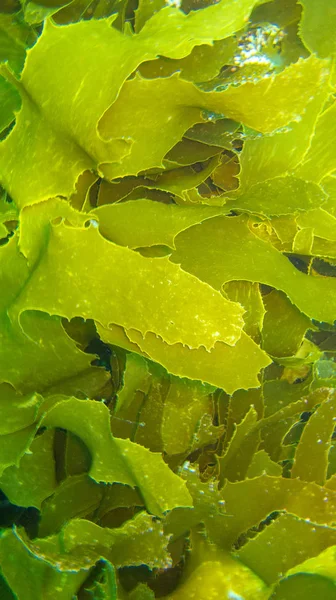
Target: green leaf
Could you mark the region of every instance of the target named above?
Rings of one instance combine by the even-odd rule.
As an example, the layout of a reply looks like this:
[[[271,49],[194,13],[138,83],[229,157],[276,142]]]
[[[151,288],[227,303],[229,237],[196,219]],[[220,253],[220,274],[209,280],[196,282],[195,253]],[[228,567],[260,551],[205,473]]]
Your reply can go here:
[[[21,459],[19,466],[12,466],[7,468],[0,477],[0,484],[1,488],[11,502],[20,506],[28,507],[33,506],[40,509],[42,501],[53,493],[56,487],[55,466],[53,448],[54,432],[50,431],[46,431],[35,438],[29,448]]]
[[[7,128],[15,119],[15,113],[20,109],[21,105],[21,101],[20,96],[18,92],[15,87],[8,82],[4,77],[0,76],[0,101],[1,109],[0,132],[1,132]]]
[[[331,241],[336,241],[336,218],[326,210],[322,208],[315,208],[317,209],[310,210],[299,215],[296,220],[297,224],[302,228],[309,227],[313,228],[314,235]]]
[[[67,522],[74,518],[83,518],[90,514],[99,504],[103,496],[103,488],[97,484],[85,474],[66,478],[58,487],[52,495],[43,502],[40,510],[41,514],[39,525],[39,537],[44,537],[59,531]]]
[[[118,600],[117,592],[117,588],[115,568],[113,566],[109,561],[104,560],[102,568],[97,579],[94,583],[92,587],[86,588],[95,600]]]
[[[1,287],[3,291],[0,302],[0,379],[9,383],[23,394],[28,394],[36,391],[46,393],[54,386],[60,386],[60,382],[66,382],[66,390],[75,394],[79,388],[87,386],[93,375],[98,387],[102,387],[106,381],[106,373],[103,369],[90,371],[94,355],[87,354],[78,349],[74,341],[66,334],[59,317],[51,317],[44,313],[36,311],[30,311],[21,316],[21,328],[9,318],[8,313],[14,299],[19,297],[29,277],[29,271],[25,258],[18,252],[16,236],[11,239],[5,246],[0,248],[0,275]]]
[[[217,533],[217,538],[222,546],[230,547],[240,535],[251,527],[257,525],[271,513],[275,511],[284,510],[303,519],[309,519],[317,524],[326,525],[332,525],[334,521],[333,513],[335,509],[336,493],[313,483],[300,481],[299,479],[288,479],[263,475],[256,478],[234,483],[228,482],[222,491],[222,497],[225,502],[227,514],[232,516],[223,523],[221,531]]]
[[[67,5],[72,4],[72,0],[43,0],[43,3],[38,1],[36,2],[29,0],[24,3],[24,17],[26,22],[30,24],[37,24],[42,22],[52,16],[59,11],[62,7]]]
[[[60,427],[69,431],[81,438],[88,448],[92,457],[92,463],[89,474],[95,481],[109,483],[117,482],[138,487],[145,501],[149,511],[159,515],[177,505],[190,505],[190,497],[183,483],[165,464],[159,454],[152,453],[145,448],[128,440],[113,438],[111,434],[109,420],[109,412],[105,405],[94,401],[71,398],[57,402],[45,415],[42,420],[43,426],[52,427]]]
[[[245,217],[214,217],[179,234],[175,239],[176,252],[172,253],[172,260],[180,264],[183,269],[192,273],[218,290],[225,282],[233,280],[257,281],[271,286],[286,293],[290,300],[306,315],[319,321],[333,322],[336,317],[335,288],[335,281],[332,277],[316,278],[305,274],[299,271],[291,264],[287,258],[265,241],[257,238],[248,227]],[[201,245],[204,250],[201,254],[198,250]],[[322,295],[324,299],[323,305],[320,301]]]
[[[36,32],[26,24],[20,15],[16,14],[0,14],[0,62],[5,62],[17,76],[22,70],[25,60],[27,47],[33,43],[36,39]]]
[[[299,519],[289,514],[282,514],[274,520],[254,538],[249,540],[237,553],[239,559],[269,585],[276,582],[283,574],[313,555],[316,556],[324,549],[335,544],[336,534],[335,528],[318,525],[305,520]],[[269,551],[271,545],[272,551]]]
[[[246,0],[238,6],[236,11],[227,12],[227,0],[216,4],[204,12],[187,15],[169,6],[154,15],[137,37],[124,34],[111,26],[111,19],[89,20],[59,28],[48,20],[38,41],[28,56],[19,86],[23,104],[13,133],[0,147],[0,161],[4,186],[20,206],[30,204],[58,195],[67,196],[74,191],[75,184],[80,174],[86,169],[96,169],[103,163],[119,162],[130,150],[127,132],[123,133],[118,141],[105,139],[110,136],[101,122],[99,136],[96,128],[99,120],[118,95],[120,88],[129,75],[145,60],[154,59],[158,54],[178,58],[188,55],[194,46],[202,42],[208,43],[234,33],[236,26],[243,26],[256,0]],[[98,48],[96,42],[97,36],[100,41]],[[183,26],[182,33],[178,26]]]
[[[134,441],[148,448],[154,452],[163,452],[164,447],[162,438],[161,425],[163,416],[164,404],[169,385],[169,380],[166,372],[162,369],[158,369],[158,375],[152,368],[153,375],[150,387],[139,410],[138,417],[140,422],[135,431],[134,437]]]
[[[2,574],[6,581],[18,600],[71,600],[87,577],[87,572],[90,567],[83,563],[81,568],[77,566],[73,571],[63,572],[51,565],[49,561],[37,556],[18,534],[14,529],[1,532],[0,543],[0,558]]]
[[[241,388],[259,387],[258,373],[271,362],[268,356],[243,332],[235,346],[231,346],[218,342],[210,352],[202,348],[196,350],[187,348],[181,344],[168,345],[159,338],[151,334],[146,334],[145,339],[136,330],[128,330],[126,335],[124,331],[116,327],[108,330],[98,326],[98,332],[106,342],[126,348],[144,355],[159,363],[170,373],[179,377],[185,377],[207,383],[223,389],[229,393]],[[249,368],[241,369],[241,364],[248,365]]]
[[[92,212],[99,222],[99,230],[104,237],[118,244],[134,248],[157,245],[164,245],[174,248],[174,238],[180,232],[195,224],[213,216],[228,213],[226,208],[202,206],[189,207],[138,199],[116,204],[100,206]]]
[[[62,533],[62,539],[66,553],[76,556],[77,549],[88,548],[89,553],[95,553],[98,559],[102,556],[111,562],[117,567],[134,566],[145,564],[151,568],[167,568],[172,563],[166,548],[170,537],[164,535],[161,523],[145,512],[141,512],[120,527],[112,529],[100,527],[90,521],[76,519],[69,522],[65,527]]]
[[[222,494],[218,489],[218,481],[212,477],[206,481],[201,481],[200,476],[199,469],[188,461],[183,463],[180,473],[181,477],[186,483],[189,491],[193,499],[193,508],[176,508],[167,515],[166,522],[165,531],[172,535],[172,540],[176,540],[199,524],[204,523],[208,536],[212,534],[214,529],[220,531],[225,521],[229,518],[226,514],[225,509],[225,502],[223,501]]]
[[[332,600],[335,596],[336,589],[335,574],[335,556],[336,548],[334,546],[325,550],[315,557],[308,559],[299,565],[291,569],[275,589],[272,600],[297,600],[312,600],[317,597],[322,597],[328,600]]]
[[[294,355],[298,350],[301,344],[306,331],[311,327],[311,321],[294,306],[283,293],[274,290],[263,298],[266,311],[264,318],[262,331],[263,349],[269,354],[276,357],[282,357]]]
[[[209,350],[218,339],[233,345],[240,336],[242,323],[242,308],[237,304],[227,301],[221,294],[172,263],[167,258],[155,259],[145,258],[127,248],[121,247],[105,240],[93,226],[86,229],[76,229],[61,225],[51,228],[47,252],[43,253],[35,270],[16,303],[15,311],[18,316],[29,307],[70,319],[76,316],[94,319],[106,327],[112,322],[128,328],[134,328],[143,333],[153,331],[169,343],[181,342],[195,348],[203,345]],[[66,256],[66,267],[64,270],[59,258],[62,253]],[[189,298],[189,310],[185,312],[185,297]],[[50,291],[49,295],[45,293],[47,287]],[[155,287],[155,298],[152,291]]]
[[[244,331],[257,343],[259,343],[261,339],[261,330],[263,326],[263,321],[265,313],[265,310],[258,283],[253,283],[246,281],[232,281],[226,283],[223,287],[225,293],[230,300],[240,303],[246,311],[243,316],[245,322]]]
[[[301,164],[296,169],[295,174],[299,177],[308,181],[313,181],[319,184],[322,179],[333,172],[336,167],[335,157],[333,151],[333,146],[332,141],[335,134],[335,124],[336,104],[335,102],[323,111],[317,120],[315,130],[308,150]]]
[[[317,5],[313,0],[300,0],[303,10],[300,26],[300,34],[305,44],[310,51],[316,53],[323,58],[330,56],[335,53],[336,49],[335,41],[336,31],[336,10],[334,5],[326,0],[320,0]]]
[[[32,424],[23,429],[1,436],[0,455],[0,476],[5,470],[5,469],[14,465],[18,467],[21,459],[25,454],[34,438],[35,435],[38,428],[38,424]]]
[[[212,415],[212,403],[209,397],[210,388],[198,382],[192,382],[185,379],[181,379],[174,377],[171,381],[168,393],[165,399],[163,410],[161,425],[161,432],[165,451],[168,454],[182,454],[190,449],[192,445],[194,435],[202,417],[209,414]]]
[[[284,177],[278,177],[253,186],[246,192],[237,198],[230,206],[234,210],[238,209],[246,212],[250,212],[268,216],[277,215],[294,214],[292,213],[307,211],[313,208],[317,208],[325,201],[325,195],[319,186],[296,178],[292,176],[286,176]]]
[[[186,581],[174,592],[165,598],[168,600],[191,600],[196,597],[200,600],[206,600],[209,598],[219,596],[224,600],[229,600],[233,598],[242,598],[241,594],[248,594],[249,600],[266,600],[268,596],[269,592],[264,583],[251,571],[242,564],[235,560],[228,554],[214,554],[214,556],[204,560],[192,573]]]
[[[314,88],[321,76],[321,61],[313,57],[306,60],[301,60],[287,68],[280,74],[261,79],[255,83],[248,82],[239,86],[230,86],[221,91],[204,92],[192,84],[174,75],[170,78],[152,79],[144,79],[138,75],[124,84],[115,103],[105,114],[100,123],[106,139],[119,139],[122,135],[133,140],[130,152],[119,164],[111,165],[105,172],[107,177],[111,179],[128,175],[136,175],[141,171],[154,167],[160,167],[163,159],[166,154],[193,124],[206,120],[207,113],[210,119],[227,117],[265,133],[278,129],[299,118],[311,100]],[[146,126],[151,121],[152,133],[149,141]],[[164,127],[165,136],[160,135]],[[138,99],[134,107],[134,97]]]
[[[221,486],[225,480],[234,481],[243,479],[247,470],[253,454],[253,450],[257,447],[259,442],[258,435],[251,434],[257,421],[257,413],[252,405],[250,409],[241,422],[235,425],[234,431],[224,455],[218,458],[219,468],[219,479]],[[245,442],[251,442],[247,445]]]
[[[6,383],[2,383],[0,387],[0,410],[2,418],[0,425],[0,435],[5,435],[22,430],[34,423],[37,417],[39,408],[43,400],[41,396],[37,394],[22,395],[14,390],[13,387]]]
[[[145,584],[140,583],[129,593],[128,598],[130,600],[153,600],[155,599],[154,592]]]
[[[322,404],[318,407],[310,418],[304,429],[295,453],[294,463],[292,469],[291,475],[305,481],[314,481],[323,486],[327,475],[328,463],[328,455],[331,443],[331,437],[334,431],[336,415],[336,397],[333,389],[330,389],[327,397]]]
[[[162,49],[157,53],[177,59],[189,55],[194,46],[202,44],[212,44],[214,40],[220,40],[230,36],[244,26],[258,0],[242,0],[233,7],[230,0],[222,0],[216,4],[208,6],[203,11],[192,11],[187,15],[177,8],[168,6],[155,13],[145,24],[141,31],[141,37],[157,37],[160,31],[160,38],[158,42]]]
[[[256,184],[285,174],[296,167],[301,162],[309,148],[317,119],[330,93],[328,71],[327,65],[321,61],[320,64],[319,85],[312,84],[311,91],[311,99],[300,119],[292,122],[284,128],[269,135],[247,135],[240,156],[241,172],[239,178],[242,192]]]
[[[271,460],[271,459],[265,450],[260,450],[253,455],[253,456],[250,464],[247,471],[247,478],[252,479],[261,475],[266,474],[271,476],[275,476],[279,477],[282,473],[282,466]]]
[[[115,415],[122,409],[127,409],[132,402],[134,394],[138,391],[148,392],[150,384],[150,374],[147,361],[140,356],[135,354],[128,354],[126,357],[126,362],[122,386],[118,393],[115,409]]]

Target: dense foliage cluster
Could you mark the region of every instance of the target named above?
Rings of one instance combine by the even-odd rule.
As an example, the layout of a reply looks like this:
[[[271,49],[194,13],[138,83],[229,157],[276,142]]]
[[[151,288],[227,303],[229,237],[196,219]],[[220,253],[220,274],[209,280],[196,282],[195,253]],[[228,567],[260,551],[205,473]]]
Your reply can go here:
[[[336,6],[331,0],[175,0],[2,0],[0,10],[0,598],[4,600],[217,600],[336,600],[336,326],[336,104],[335,100]]]

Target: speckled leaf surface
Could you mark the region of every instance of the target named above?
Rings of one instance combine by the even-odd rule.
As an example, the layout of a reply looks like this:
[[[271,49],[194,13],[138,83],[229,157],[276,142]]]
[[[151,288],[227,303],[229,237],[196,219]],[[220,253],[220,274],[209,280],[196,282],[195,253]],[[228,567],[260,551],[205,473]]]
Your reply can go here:
[[[138,0],[3,0],[0,10],[0,594],[6,600],[210,600],[335,600],[336,454],[335,450],[336,318],[335,8],[325,0]]]

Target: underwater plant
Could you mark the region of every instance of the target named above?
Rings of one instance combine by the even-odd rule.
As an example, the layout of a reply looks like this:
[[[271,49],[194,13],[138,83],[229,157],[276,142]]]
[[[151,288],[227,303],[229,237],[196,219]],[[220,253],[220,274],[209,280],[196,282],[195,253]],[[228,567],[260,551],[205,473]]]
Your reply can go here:
[[[336,600],[336,103],[335,98],[336,6],[329,0],[1,0],[0,11],[0,600],[277,600]]]

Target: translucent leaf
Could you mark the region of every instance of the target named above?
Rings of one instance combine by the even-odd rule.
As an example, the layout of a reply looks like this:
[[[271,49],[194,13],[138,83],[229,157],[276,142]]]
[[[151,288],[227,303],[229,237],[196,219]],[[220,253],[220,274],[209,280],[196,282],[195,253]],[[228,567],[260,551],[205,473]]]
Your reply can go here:
[[[20,213],[20,222],[19,245],[20,252],[27,258],[29,266],[32,267],[41,256],[41,247],[43,247],[49,235],[51,223],[62,219],[68,224],[79,227],[83,227],[85,223],[90,217],[88,214],[82,213],[73,208],[69,202],[59,198],[47,200],[41,205],[34,205],[25,207]]]
[[[190,194],[192,194],[195,188],[197,188],[203,184],[205,185],[205,181],[210,177],[218,165],[219,157],[215,156],[202,165],[202,169],[198,170],[196,165],[189,167],[183,167],[165,172],[157,178],[154,187],[169,193],[173,195],[176,202],[181,203],[190,203]],[[221,207],[224,203],[223,199],[218,198],[218,203]],[[206,200],[201,197],[201,201],[206,204]]]
[[[284,510],[303,519],[309,519],[318,524],[331,526],[334,521],[334,515],[336,499],[336,493],[331,490],[321,487],[314,483],[303,482],[298,479],[287,479],[263,475],[254,479],[247,479],[241,482],[232,483],[228,482],[222,491],[222,496],[225,503],[227,514],[232,516],[223,523],[222,531],[218,533],[218,539],[222,545],[229,547],[233,544],[240,534],[246,531],[251,527],[258,524],[270,514],[275,511]]]
[[[308,228],[308,227],[299,230],[295,236],[293,243],[292,249],[293,253],[298,254],[305,255],[309,255],[312,253],[312,249],[314,241],[313,228]]]
[[[209,387],[197,382],[191,382],[187,380],[174,377],[171,381],[168,393],[165,399],[162,418],[161,431],[165,451],[169,454],[177,454],[186,452],[192,445],[193,435],[202,416],[206,414],[212,413],[212,405],[209,395]]]
[[[297,224],[302,228],[309,227],[313,228],[314,235],[332,241],[336,241],[336,218],[331,214],[322,208],[315,208],[317,209],[310,210],[299,215],[296,220]]]
[[[91,588],[86,588],[93,596],[95,600],[117,600],[117,590],[116,575],[115,570],[113,566],[110,562],[105,560],[101,571],[99,574],[97,579],[94,583]]]
[[[0,100],[1,108],[0,129],[0,133],[7,128],[13,121],[15,117],[15,113],[20,109],[21,103],[20,95],[19,94],[15,87],[10,84],[4,77],[0,76]],[[0,42],[1,44],[1,37]]]
[[[34,506],[40,509],[42,501],[53,493],[56,487],[55,466],[53,448],[54,432],[46,431],[34,439],[28,450],[21,459],[19,466],[11,466],[5,470],[0,479],[1,488],[11,502],[14,504],[25,507]]]
[[[263,298],[266,311],[263,323],[262,336],[263,341],[262,346],[267,353],[274,356],[290,356],[295,354],[301,345],[304,335],[311,325],[311,321],[294,306],[283,293],[274,290]]]
[[[99,229],[102,235],[115,243],[133,248],[162,244],[174,248],[174,238],[181,231],[196,223],[216,215],[228,213],[226,208],[202,206],[196,206],[192,208],[171,204],[164,204],[147,200],[134,200],[115,204],[101,206],[93,211],[99,222]]]
[[[234,56],[237,49],[237,39],[233,36],[222,40],[214,41],[212,45],[202,45],[194,47],[190,54],[184,58],[177,60],[161,57],[153,61],[144,62],[139,68],[139,72],[146,78],[163,77],[167,77],[178,71],[183,79],[195,82],[204,82],[212,79],[216,77],[223,66],[234,63]]]
[[[140,583],[129,593],[128,600],[154,600],[155,598],[154,593],[146,584],[142,584]]]
[[[15,297],[19,296],[22,288],[29,277],[29,272],[26,261],[18,250],[15,235],[8,243],[0,249],[0,277],[2,293],[0,303],[0,377],[2,381],[6,381],[16,388],[19,392],[25,394],[37,391],[46,393],[52,386],[56,386],[65,381],[67,389],[71,388],[71,378],[90,377],[91,362],[95,356],[87,354],[78,349],[74,341],[66,334],[59,317],[53,317],[37,311],[31,311],[22,316],[21,321],[24,332],[8,318],[8,311]],[[106,380],[106,375],[101,368],[99,375],[95,367],[96,383],[102,375],[101,387]],[[78,388],[78,378],[74,383],[75,392]]]
[[[318,596],[327,600],[333,600],[336,591],[335,572],[335,556],[336,548],[333,546],[323,551],[317,557],[309,558],[298,566],[293,567],[275,589],[272,600],[290,600],[293,598],[300,600],[312,600]]]
[[[118,482],[139,487],[147,505],[149,511],[155,514],[161,514],[177,505],[190,505],[190,497],[183,483],[165,464],[160,455],[152,453],[145,448],[128,440],[113,438],[111,434],[109,420],[109,412],[104,404],[88,400],[80,400],[73,398],[68,400],[61,400],[48,411],[42,421],[43,425],[49,427],[60,427],[72,432],[84,441],[92,456],[92,464],[90,470],[90,475],[94,480],[109,483]]]
[[[188,55],[194,46],[204,43],[210,44],[215,40],[220,40],[230,36],[244,26],[251,12],[259,0],[243,0],[232,8],[230,0],[222,0],[216,4],[208,6],[203,11],[192,11],[187,15],[174,7],[166,7],[153,15],[145,24],[141,31],[140,35],[148,38],[157,36],[161,30],[161,38],[159,42],[162,49],[157,53],[177,59]]]
[[[72,0],[57,0],[55,2],[44,0],[42,5],[42,3],[29,0],[25,2],[24,9],[24,17],[26,22],[31,24],[35,24],[40,23],[49,17],[53,16],[56,13],[64,6],[72,4]]]
[[[163,452],[163,443],[161,431],[161,427],[165,398],[168,390],[169,382],[166,372],[164,371],[157,376],[152,378],[151,385],[148,392],[145,397],[138,414],[138,418],[141,422],[141,426],[137,427],[134,436],[134,441],[149,449],[154,452]]]
[[[106,139],[119,139],[122,135],[133,140],[130,152],[119,164],[111,165],[105,172],[110,179],[138,173],[152,167],[160,167],[163,158],[191,126],[202,120],[227,117],[263,132],[270,132],[285,125],[299,117],[311,100],[312,90],[321,76],[321,61],[311,56],[310,59],[298,61],[277,75],[261,79],[255,83],[248,82],[242,85],[226,87],[223,91],[205,92],[175,75],[169,78],[153,79],[142,79],[139,75],[125,83],[116,101],[101,120],[100,125]],[[150,121],[152,126],[152,134],[149,141],[146,124]],[[165,136],[160,135],[164,127]],[[138,99],[135,107],[134,97]],[[254,110],[258,104],[258,113]]]
[[[336,532],[334,528],[315,524],[307,520],[299,519],[289,514],[282,514],[274,520],[262,531],[255,537],[247,542],[237,553],[239,559],[269,585],[275,582],[290,569],[308,558],[316,556],[324,549],[335,544]]]
[[[285,174],[299,164],[308,150],[317,118],[330,92],[327,65],[320,61],[320,67],[319,82],[316,86],[312,83],[311,92],[311,100],[298,121],[293,121],[286,127],[269,135],[254,135],[246,139],[240,156],[241,172],[239,178],[242,191],[257,183]]]
[[[76,571],[63,573],[53,566],[47,561],[33,554],[30,549],[18,535],[16,531],[12,530],[8,530],[3,532],[0,538],[0,555],[2,574],[18,600],[71,600],[86,578],[88,569],[91,565],[82,564],[82,570],[76,569]],[[22,577],[23,572],[25,576]]]
[[[215,120],[211,120],[205,123],[198,123],[191,128],[185,133],[185,137],[189,139],[212,145],[215,144],[229,150],[234,149],[232,144],[236,137],[239,137],[238,129],[240,128],[240,124],[228,119],[217,119]]]
[[[128,354],[126,357],[126,364],[123,379],[123,384],[121,389],[118,393],[116,406],[115,409],[115,415],[122,409],[127,409],[133,399],[134,394],[138,391],[147,392],[149,388],[150,382],[149,383],[150,375],[147,363],[143,358],[135,354]]]
[[[293,303],[306,315],[319,321],[333,322],[336,317],[336,305],[334,301],[336,288],[334,279],[330,277],[320,278],[311,277],[299,271],[290,263],[288,259],[268,243],[256,237],[248,227],[244,217],[214,217],[179,234],[175,239],[176,252],[172,253],[172,260],[180,264],[185,269],[211,285],[216,289],[220,289],[225,282],[232,280],[239,280],[258,281],[284,291]],[[198,252],[200,247],[204,248],[202,253]],[[323,305],[320,301],[322,295],[324,299]]]
[[[313,184],[296,178],[292,176],[287,176],[283,177],[277,177],[265,182],[255,185],[229,205],[232,209],[236,209],[268,216],[277,215],[293,214],[299,211],[307,211],[313,208],[317,208],[325,201],[325,195],[319,186]]]
[[[66,27],[57,27],[48,19],[37,43],[29,53],[19,87],[22,94],[23,105],[12,134],[0,147],[0,160],[4,185],[20,206],[36,202],[58,195],[67,196],[72,192],[79,175],[85,170],[97,168],[100,163],[118,162],[129,150],[126,131],[122,135],[123,139],[107,141],[108,133],[102,129],[102,136],[97,136],[97,122],[115,99],[123,83],[142,61],[156,58],[157,54],[178,58],[188,55],[194,46],[202,42],[208,43],[234,33],[236,27],[241,27],[255,4],[255,0],[245,0],[237,6],[236,11],[227,11],[227,1],[222,1],[204,11],[187,15],[176,9],[167,7],[152,17],[137,36],[123,34],[111,25],[111,19],[85,20]],[[100,41],[98,48],[96,42],[97,36]]]
[[[0,476],[5,470],[5,469],[14,465],[19,467],[20,459],[24,456],[35,436],[38,426],[37,424],[32,424],[18,431],[13,432],[9,434],[1,436],[0,441],[1,441],[0,450]]]
[[[295,576],[290,576],[282,581],[281,581],[279,586],[271,597],[272,600],[313,600],[317,597],[322,597],[326,600],[332,600],[335,596],[335,584],[331,580],[316,574],[306,573],[299,573]]]
[[[229,393],[233,393],[237,389],[247,389],[251,387],[259,387],[259,381],[257,376],[261,369],[269,364],[270,360],[266,354],[243,332],[235,346],[229,346],[220,342],[216,343],[213,349],[209,352],[202,348],[195,350],[187,348],[181,344],[168,345],[152,334],[147,334],[144,339],[134,330],[128,330],[127,335],[131,341],[136,343],[138,347],[155,361],[159,363],[174,375],[202,381],[223,389]],[[248,369],[241,370],[240,363],[248,365]]]
[[[192,140],[184,138],[179,142],[168,152],[165,158],[165,161],[178,164],[182,166],[191,165],[197,162],[202,162],[222,152],[222,148],[220,147],[208,145]]]
[[[146,564],[151,568],[167,568],[171,562],[167,549],[168,537],[164,535],[161,522],[155,520],[145,512],[140,512],[133,518],[120,527],[112,529],[100,527],[89,521],[77,519],[70,521],[65,527],[62,533],[62,538],[66,552],[76,556],[76,549],[82,546],[88,548],[89,552],[96,553],[97,559],[102,555],[110,561],[117,567]]]
[[[252,431],[257,420],[257,413],[252,405],[249,411],[241,422],[235,425],[235,429],[227,447],[225,454],[218,459],[220,472],[219,478],[222,485],[226,478],[230,481],[240,480],[244,478],[246,472],[253,454],[253,449],[244,447]],[[257,438],[252,440],[252,448],[257,446],[259,441],[258,436],[253,436]]]
[[[8,383],[2,383],[0,387],[0,410],[2,419],[0,425],[0,435],[6,435],[16,431],[19,431],[33,424],[37,417],[39,408],[43,400],[41,396],[37,394],[31,394],[24,396],[17,392]]]
[[[325,58],[335,53],[336,49],[335,41],[336,31],[336,10],[334,5],[327,0],[320,0],[318,4],[312,0],[300,0],[303,10],[300,26],[300,34],[305,44],[310,51],[317,53],[320,57]]]
[[[141,30],[145,23],[157,12],[166,6],[165,0],[139,0],[138,6],[135,11],[135,19],[134,28],[137,34]]]
[[[106,327],[112,322],[128,328],[134,328],[142,332],[153,331],[169,343],[181,342],[195,348],[203,344],[209,350],[218,339],[233,345],[239,339],[242,324],[241,307],[237,304],[227,301],[222,295],[166,259],[148,259],[126,248],[118,246],[105,240],[93,226],[81,230],[61,225],[51,228],[47,253],[43,255],[18,300],[15,310],[18,315],[29,307],[70,319],[76,316],[95,319]],[[61,253],[66,255],[66,269],[60,262]],[[188,312],[185,311],[185,299],[187,295],[189,304]],[[49,286],[50,294],[44,293]]]
[[[193,499],[193,508],[176,508],[167,515],[165,529],[166,533],[171,534],[173,540],[177,539],[200,523],[204,523],[207,530],[208,536],[212,534],[214,529],[220,532],[223,524],[227,519],[225,508],[225,502],[223,501],[222,494],[218,489],[218,483],[215,479],[211,478],[205,482],[201,481],[198,468],[187,461],[183,464],[180,474],[181,478],[186,482],[189,491]]]
[[[90,479],[86,474],[66,478],[59,486],[53,494],[42,503],[41,510],[41,518],[39,524],[39,537],[44,537],[59,531],[65,523],[76,517],[76,518],[85,517],[98,507],[103,495],[103,488]]]
[[[271,460],[271,459],[265,450],[261,450],[256,452],[253,457],[247,471],[247,478],[251,479],[260,476],[264,474],[277,477],[281,476],[282,472],[282,466]]]
[[[269,591],[264,583],[251,571],[238,561],[236,561],[228,554],[219,555],[205,561],[197,567],[185,582],[179,586],[177,590],[168,596],[166,600],[191,600],[196,597],[200,600],[207,600],[211,597],[215,598],[219,597],[223,600],[238,599],[243,598],[242,594],[248,595],[249,600],[267,600]]]
[[[36,34],[22,18],[16,14],[0,14],[0,62],[7,62],[11,70],[17,74],[21,72],[25,60],[27,47],[34,42],[36,38]]]
[[[265,310],[258,283],[253,283],[246,281],[232,281],[226,283],[223,287],[226,295],[233,301],[238,302],[243,306],[246,311],[243,316],[245,323],[244,329],[249,336],[258,344],[260,341],[260,334],[263,324]]]
[[[318,118],[309,149],[304,158],[303,162],[297,167],[296,172],[297,176],[308,181],[313,181],[318,183],[326,176],[336,169],[336,165],[332,142],[335,134],[335,127],[336,103],[334,102]]]
[[[327,475],[328,463],[328,457],[331,441],[331,437],[335,428],[336,410],[336,397],[334,390],[330,389],[329,394],[323,403],[318,407],[310,418],[304,429],[295,453],[294,463],[292,469],[292,477],[298,477],[302,480],[307,481],[314,481],[323,486]]]

